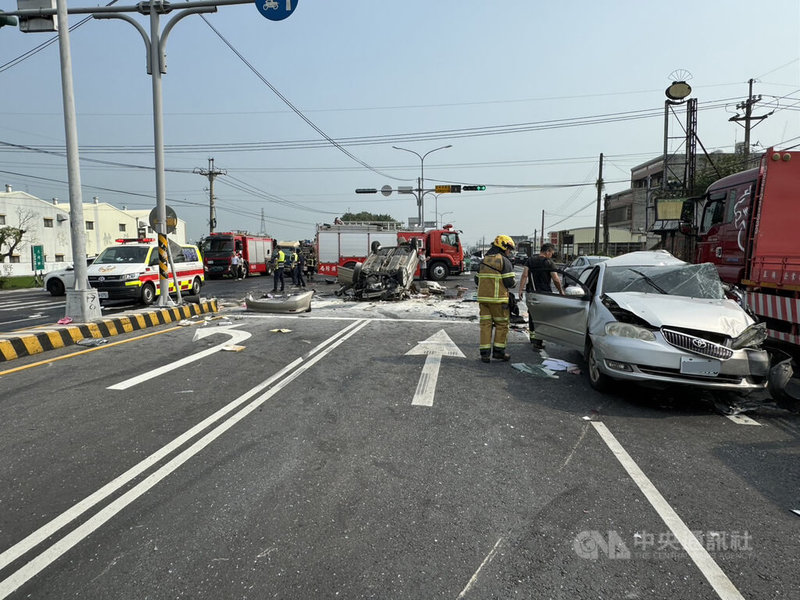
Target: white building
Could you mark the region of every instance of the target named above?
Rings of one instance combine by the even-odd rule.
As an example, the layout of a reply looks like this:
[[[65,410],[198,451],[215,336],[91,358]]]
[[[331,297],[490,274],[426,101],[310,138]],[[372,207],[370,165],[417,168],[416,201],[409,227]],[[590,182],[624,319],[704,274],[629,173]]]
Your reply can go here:
[[[69,202],[61,202],[55,198],[50,201],[42,200],[25,192],[14,191],[10,185],[5,185],[5,191],[0,192],[0,228],[8,226],[26,229],[23,239],[10,257],[6,257],[0,265],[0,276],[20,276],[33,274],[31,251],[32,245],[43,245],[45,258],[45,272],[70,265],[72,261]],[[83,214],[87,256],[94,256],[120,238],[135,238],[142,227],[148,237],[157,237],[148,224],[150,210],[123,210],[94,198],[92,203],[83,203]],[[184,221],[179,219],[175,233],[168,236],[180,245],[186,242],[186,226]]]

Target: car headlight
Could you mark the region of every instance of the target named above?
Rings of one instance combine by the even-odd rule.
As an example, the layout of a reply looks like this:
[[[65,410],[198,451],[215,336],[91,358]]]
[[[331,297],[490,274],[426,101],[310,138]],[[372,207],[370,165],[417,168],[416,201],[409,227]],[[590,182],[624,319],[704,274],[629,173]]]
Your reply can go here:
[[[767,339],[768,335],[765,323],[754,323],[744,330],[739,336],[732,340],[731,347],[733,349],[740,349],[746,347],[755,347],[760,345]]]
[[[655,341],[655,336],[653,332],[643,327],[627,323],[615,322],[606,323],[605,330],[606,335],[636,339],[647,341]]]

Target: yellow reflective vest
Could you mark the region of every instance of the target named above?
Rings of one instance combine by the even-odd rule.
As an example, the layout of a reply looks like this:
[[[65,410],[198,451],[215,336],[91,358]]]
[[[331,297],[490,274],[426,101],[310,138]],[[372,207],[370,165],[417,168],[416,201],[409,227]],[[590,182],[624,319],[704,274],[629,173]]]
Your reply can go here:
[[[487,254],[481,263],[477,274],[478,284],[477,298],[478,302],[499,304],[508,303],[508,290],[514,288],[516,284],[512,263],[502,254],[498,252]]]
[[[279,249],[276,255],[276,268],[281,268],[284,266],[285,260],[285,255],[283,251]]]

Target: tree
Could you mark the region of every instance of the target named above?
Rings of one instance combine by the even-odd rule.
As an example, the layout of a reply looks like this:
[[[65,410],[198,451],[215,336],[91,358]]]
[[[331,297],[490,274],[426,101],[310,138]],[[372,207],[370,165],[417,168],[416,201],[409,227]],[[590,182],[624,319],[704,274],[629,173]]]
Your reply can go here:
[[[23,239],[36,215],[32,211],[17,210],[19,225],[16,227],[8,225],[0,227],[0,263],[5,262],[6,257],[12,256],[17,248],[23,244]]]

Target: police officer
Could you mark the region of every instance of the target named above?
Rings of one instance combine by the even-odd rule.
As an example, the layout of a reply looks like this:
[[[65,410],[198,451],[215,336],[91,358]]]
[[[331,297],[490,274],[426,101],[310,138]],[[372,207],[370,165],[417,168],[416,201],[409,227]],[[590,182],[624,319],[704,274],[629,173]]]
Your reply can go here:
[[[475,279],[478,286],[477,299],[479,304],[480,330],[480,343],[479,347],[481,360],[487,363],[492,359],[508,361],[511,355],[505,352],[509,326],[509,290],[513,289],[516,283],[513,267],[509,257],[511,252],[515,247],[514,241],[508,235],[498,235],[493,242],[491,247],[481,262]]]
[[[297,278],[297,274],[296,270],[298,261],[298,254],[296,250],[293,250],[291,254],[290,265],[290,270],[292,278],[292,283],[295,287],[299,285]]]
[[[281,250],[279,248],[274,256],[274,286],[272,291],[273,293],[277,292],[278,283],[280,280],[280,291],[284,291],[284,266],[286,258],[285,253]]]

